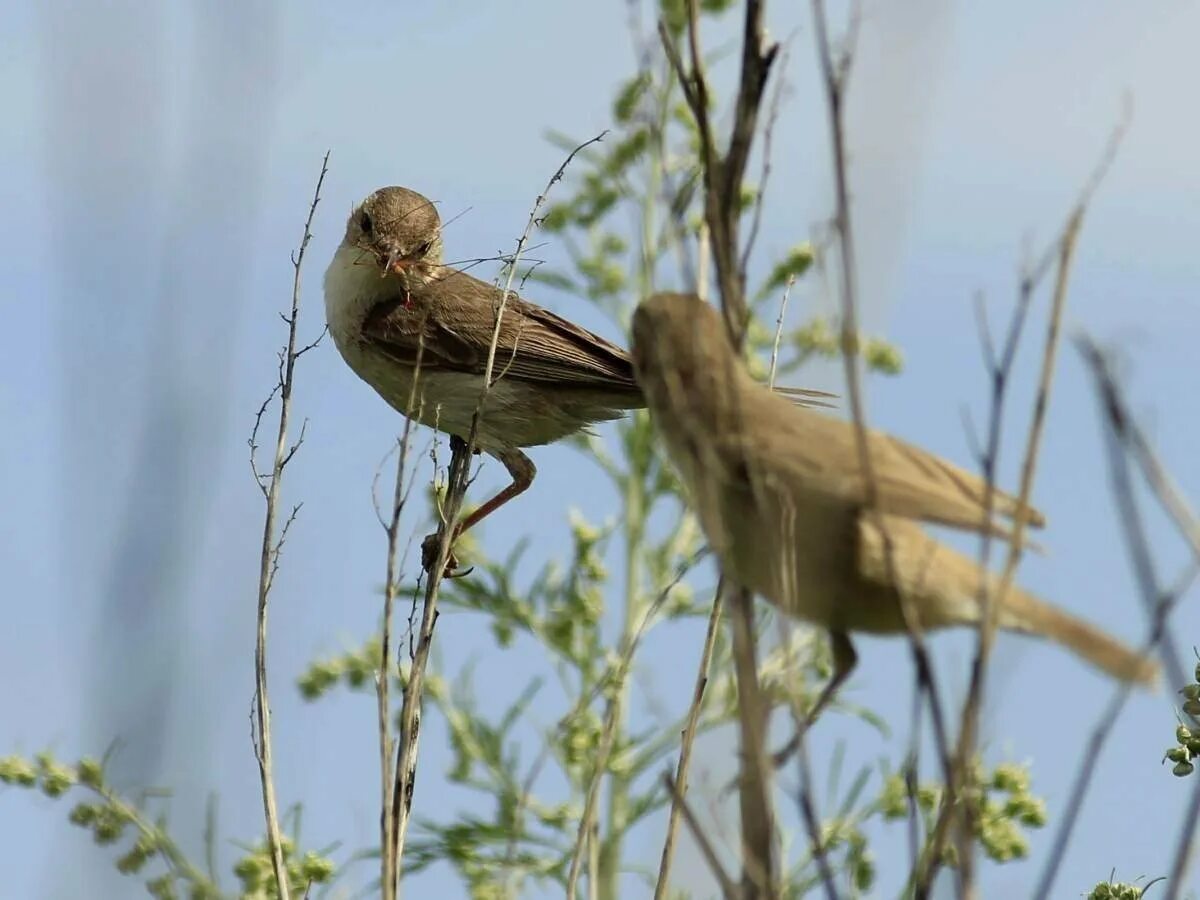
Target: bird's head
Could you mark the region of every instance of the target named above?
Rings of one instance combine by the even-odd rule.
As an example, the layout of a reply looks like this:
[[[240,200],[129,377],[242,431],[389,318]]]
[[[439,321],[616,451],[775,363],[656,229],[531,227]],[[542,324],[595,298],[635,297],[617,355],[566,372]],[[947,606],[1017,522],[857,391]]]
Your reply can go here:
[[[632,356],[641,382],[662,383],[668,380],[687,390],[709,390],[713,381],[727,378],[729,370],[737,367],[736,356],[727,336],[720,313],[694,294],[658,293],[643,301],[634,312],[632,323]]]
[[[373,257],[385,274],[394,273],[407,282],[411,279],[423,280],[429,268],[440,265],[443,257],[440,217],[434,204],[420,193],[398,186],[378,189],[355,207],[347,222],[344,244]]]

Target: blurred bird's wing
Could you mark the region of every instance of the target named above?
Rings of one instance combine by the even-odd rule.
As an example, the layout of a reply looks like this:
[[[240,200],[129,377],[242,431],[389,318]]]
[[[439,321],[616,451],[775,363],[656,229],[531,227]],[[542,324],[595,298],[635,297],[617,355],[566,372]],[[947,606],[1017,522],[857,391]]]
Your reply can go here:
[[[775,482],[786,484],[794,490],[830,501],[859,505],[866,503],[867,485],[860,465],[854,425],[815,411],[798,408],[760,388],[742,382],[742,420],[750,424],[749,429],[726,429],[722,440],[732,452],[745,456],[747,472],[771,473]],[[977,532],[1006,533],[1002,527],[984,522],[987,485],[982,478],[930,453],[878,431],[867,430],[870,461],[881,511],[895,515]],[[995,515],[1016,518],[1019,502],[1011,495],[996,489],[992,494]],[[1027,524],[1038,527],[1045,523],[1041,512],[1027,507],[1025,517]],[[744,437],[736,437],[737,431],[748,431]]]

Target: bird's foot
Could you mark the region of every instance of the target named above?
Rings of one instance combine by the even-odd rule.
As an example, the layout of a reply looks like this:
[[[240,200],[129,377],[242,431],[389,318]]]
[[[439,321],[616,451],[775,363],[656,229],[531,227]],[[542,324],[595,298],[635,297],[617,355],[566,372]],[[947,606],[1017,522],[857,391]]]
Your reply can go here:
[[[427,573],[431,573],[436,563],[440,546],[440,532],[435,532],[426,536],[421,545],[422,557],[422,568]],[[459,572],[459,564],[452,547],[447,558],[442,578],[458,578],[466,576],[473,571],[473,566]]]

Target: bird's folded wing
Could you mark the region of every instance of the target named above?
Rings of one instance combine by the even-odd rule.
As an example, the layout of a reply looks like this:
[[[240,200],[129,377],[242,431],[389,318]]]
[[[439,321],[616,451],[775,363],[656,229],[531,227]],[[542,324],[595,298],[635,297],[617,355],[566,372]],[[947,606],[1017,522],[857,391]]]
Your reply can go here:
[[[383,351],[403,362],[414,365],[418,348],[422,351],[422,365],[483,374],[495,326],[495,312],[503,291],[461,272],[446,270],[445,277],[425,287],[418,302],[407,302],[401,297],[380,304],[367,318],[363,334]],[[566,388],[591,387],[637,391],[629,354],[605,339],[510,293],[505,306],[493,369],[495,376],[555,382]]]

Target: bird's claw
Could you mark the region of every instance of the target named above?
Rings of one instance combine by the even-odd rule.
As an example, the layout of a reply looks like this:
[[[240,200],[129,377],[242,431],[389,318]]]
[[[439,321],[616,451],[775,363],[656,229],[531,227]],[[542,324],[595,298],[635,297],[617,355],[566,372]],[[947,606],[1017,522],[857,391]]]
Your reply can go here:
[[[422,555],[422,568],[427,573],[431,573],[436,563],[440,546],[440,533],[436,532],[426,536],[421,545]],[[442,578],[460,578],[469,575],[473,570],[473,566],[461,571],[458,570],[459,563],[452,549],[448,555]]]

